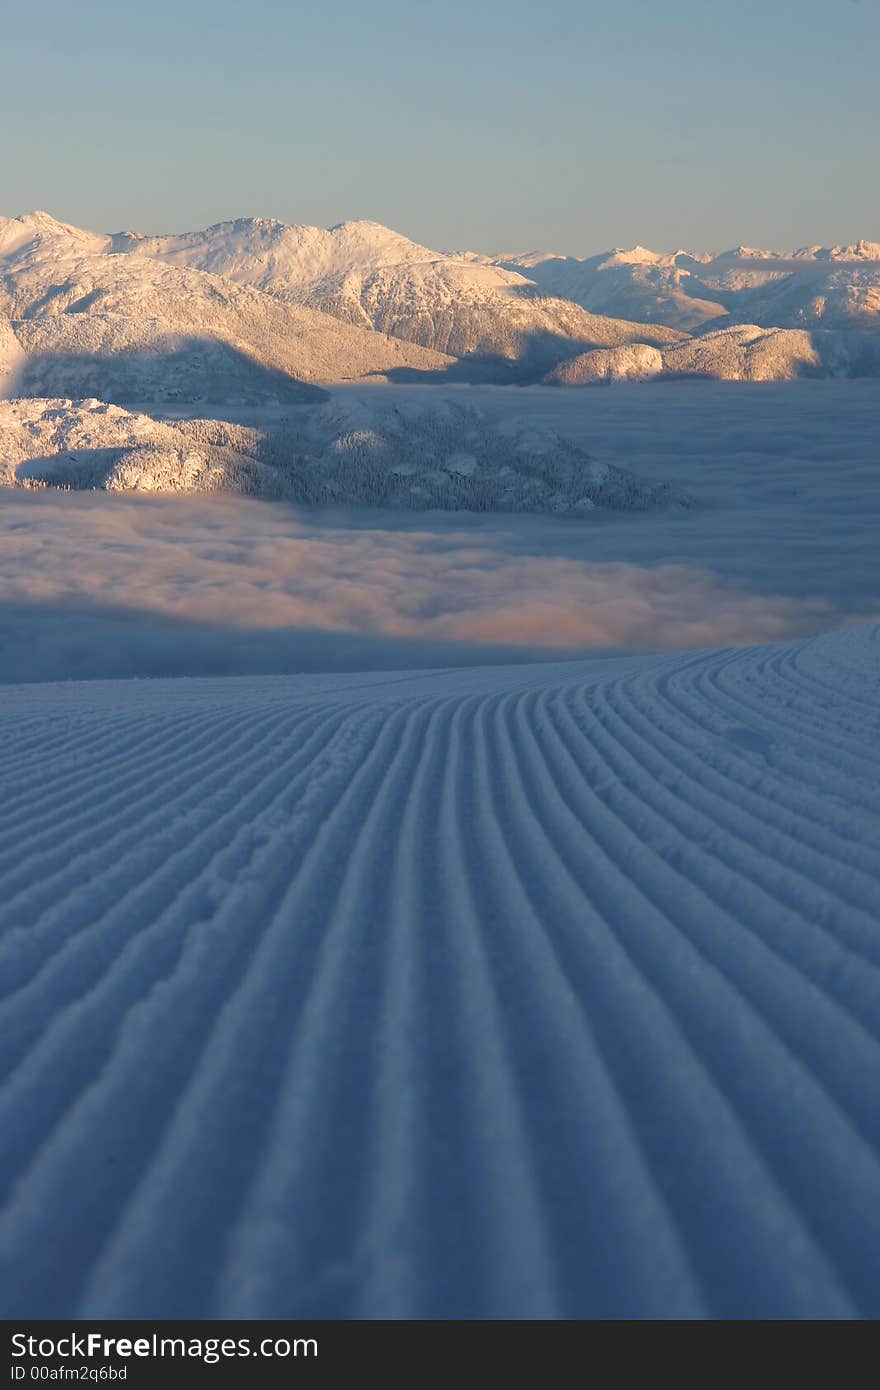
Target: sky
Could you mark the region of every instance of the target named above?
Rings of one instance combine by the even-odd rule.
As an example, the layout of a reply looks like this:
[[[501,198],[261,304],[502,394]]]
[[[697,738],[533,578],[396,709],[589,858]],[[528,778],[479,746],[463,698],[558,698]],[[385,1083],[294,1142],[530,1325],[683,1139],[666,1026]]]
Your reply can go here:
[[[326,226],[350,219],[373,218],[435,248],[499,252],[540,248],[584,256],[615,245],[716,250],[741,243],[776,248],[880,238],[880,183],[876,171],[880,124],[880,0],[544,0],[430,0],[154,0],[138,7],[113,0],[41,0],[40,4],[3,7],[1,214],[39,209],[93,230],[181,231],[248,214]]]

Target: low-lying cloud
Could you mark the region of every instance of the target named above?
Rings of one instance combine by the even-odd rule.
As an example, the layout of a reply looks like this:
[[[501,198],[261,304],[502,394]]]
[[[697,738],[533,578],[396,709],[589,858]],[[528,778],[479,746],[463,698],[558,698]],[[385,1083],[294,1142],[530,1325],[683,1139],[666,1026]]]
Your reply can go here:
[[[659,650],[768,641],[813,632],[831,622],[830,607],[824,600],[753,594],[702,569],[676,564],[598,563],[557,555],[505,551],[503,532],[475,534],[439,519],[416,529],[316,517],[290,507],[235,499],[157,499],[9,493],[0,510],[0,679],[7,681],[91,676],[320,669],[358,666],[432,664],[602,650]]]

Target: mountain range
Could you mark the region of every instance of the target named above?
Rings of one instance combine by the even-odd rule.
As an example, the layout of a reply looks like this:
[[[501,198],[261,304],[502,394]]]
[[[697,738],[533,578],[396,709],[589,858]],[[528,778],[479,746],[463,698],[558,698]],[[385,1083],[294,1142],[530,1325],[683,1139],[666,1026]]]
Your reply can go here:
[[[654,252],[644,248],[622,249],[583,259],[539,253],[501,257],[488,263],[528,276],[544,292],[569,298],[592,312],[634,317],[691,332],[711,322],[754,324],[764,327],[880,329],[880,243],[862,241],[850,246],[810,247],[794,252],[773,252],[741,246],[718,255]]]
[[[720,254],[662,253],[639,247],[581,259],[540,252],[496,256],[434,251],[372,221],[350,221],[326,230],[248,217],[182,235],[145,236],[136,232],[92,233],[38,212],[0,220],[0,390],[7,396],[109,400],[123,405],[161,401],[302,402],[321,399],[320,384],[351,380],[549,382],[566,385],[687,375],[754,380],[875,374],[880,370],[880,244],[868,242],[779,253],[743,247]]]

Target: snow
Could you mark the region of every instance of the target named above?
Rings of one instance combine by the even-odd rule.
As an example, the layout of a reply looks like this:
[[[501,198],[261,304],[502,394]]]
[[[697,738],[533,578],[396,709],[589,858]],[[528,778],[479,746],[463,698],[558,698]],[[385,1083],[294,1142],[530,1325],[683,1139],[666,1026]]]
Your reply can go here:
[[[644,344],[636,343],[616,348],[598,349],[572,357],[560,363],[545,377],[545,381],[565,385],[578,385],[597,382],[605,383],[630,380],[647,380],[661,375],[664,370],[664,355],[659,349]]]
[[[424,673],[12,687],[0,693],[2,1038],[0,1264],[10,1317],[846,1317],[877,1315],[880,1284],[880,1089],[880,962],[876,911],[880,886],[880,803],[877,792],[879,627],[865,626],[803,642],[652,658]]]
[[[645,488],[664,488],[692,500],[688,508],[624,510],[602,506],[568,514],[269,504],[245,496],[5,489],[0,492],[0,680],[93,676],[262,672],[496,661],[600,650],[670,650],[797,638],[880,615],[877,464],[880,400],[873,382],[719,383],[682,381],[593,391],[403,388],[337,388],[319,411],[328,442],[350,429],[362,407],[373,420],[391,408],[430,419],[441,403],[480,412],[488,441],[506,440],[515,465],[518,434],[532,452],[553,435],[566,439],[596,473],[623,471]],[[239,422],[175,419],[190,451],[215,460],[231,433],[257,441],[281,425],[279,413],[240,409]],[[139,423],[127,411],[105,416],[95,402],[67,438],[85,469],[90,457],[83,438],[116,427],[120,444]],[[46,428],[67,429],[72,417],[63,413]],[[157,432],[161,424],[149,416],[141,427]],[[155,435],[139,447],[165,448]]]
[[[96,397],[120,402],[181,400],[236,403],[295,399],[303,383],[390,377],[531,383],[546,379],[574,384],[686,373],[747,380],[786,379],[799,375],[877,375],[880,370],[880,264],[873,243],[781,254],[740,247],[718,256],[655,252],[641,246],[580,260],[539,253],[502,259],[434,251],[372,221],[345,222],[327,230],[250,217],[171,237],[90,233],[38,213],[0,221],[0,387],[5,395]],[[761,333],[765,338],[753,351],[739,350]]]
[[[516,362],[521,376],[534,379],[561,357],[577,350],[636,341],[663,343],[677,339],[674,330],[588,314],[575,303],[540,296],[529,279],[498,267],[470,263],[429,250],[374,222],[349,222],[327,230],[245,218],[181,236],[152,238],[129,233],[102,236],[70,228],[41,213],[8,221],[5,241],[0,227],[1,303],[27,340],[38,334],[40,352],[59,335],[85,332],[70,316],[122,315],[130,335],[147,319],[243,342],[262,360],[305,380],[340,380],[397,370],[444,371],[453,357],[487,358],[502,379]],[[60,394],[43,386],[28,393]],[[90,340],[81,351],[96,351]]]
[[[880,251],[877,244],[863,241],[850,246],[804,248],[795,252],[775,252],[740,246],[716,256],[703,253],[660,253],[637,247],[584,258],[564,257],[545,252],[500,256],[486,262],[525,275],[548,294],[570,298],[591,312],[668,325],[687,332],[698,332],[713,322],[756,323],[764,327],[876,330],[880,327]]]
[[[0,399],[11,391],[11,383],[17,379],[22,367],[24,354],[10,322],[4,315],[0,314]]]
[[[252,288],[213,275],[149,259],[97,251],[92,244],[54,233],[0,255],[0,308],[28,357],[9,381],[0,381],[6,395],[79,396],[98,395],[124,405],[133,400],[286,400],[315,398],[316,392],[303,389],[302,382],[373,377],[400,370],[441,372],[454,364],[446,356],[294,304],[285,304]]]
[[[613,323],[558,300],[532,297],[529,278],[498,266],[432,251],[375,222],[347,222],[328,230],[253,219],[243,219],[177,237],[139,238],[127,245],[131,253],[218,274],[256,287],[286,301],[299,302],[357,324],[455,356],[477,355],[527,361],[531,366],[548,365],[564,353],[567,339],[572,347],[611,346],[636,339],[651,342],[672,341],[675,335],[643,325]]]
[[[123,245],[128,254],[155,258],[174,264],[207,271],[268,291],[287,290],[298,284],[310,289],[335,279],[343,279],[354,271],[367,274],[383,267],[443,261],[443,256],[374,221],[364,220],[341,223],[327,230],[309,225],[288,225],[275,219],[241,218],[199,231],[163,237],[140,237]],[[489,272],[488,280],[498,283],[514,283],[519,277]]]
[[[14,218],[0,217],[0,260],[8,263],[13,260],[20,264],[44,256],[48,250],[58,256],[68,256],[75,250],[79,254],[99,254],[106,248],[109,239],[105,236],[84,230],[58,220],[45,211],[37,210]]]
[[[616,319],[551,379],[617,381],[612,391],[364,383],[402,367],[449,378],[452,360],[372,331],[384,314],[405,338],[409,312],[465,351],[524,343],[536,324],[586,323],[500,283],[498,267],[430,253],[370,222],[314,232],[248,220],[143,248],[135,233],[98,238],[37,214],[0,223],[0,385],[0,513],[0,1275],[7,1317],[854,1318],[880,1315],[880,597],[877,381],[764,381],[814,371],[842,377],[869,361],[877,335],[745,323],[652,345]],[[652,276],[661,317],[695,265],[753,303],[834,274],[855,299],[873,256],[809,252],[806,272],[782,271],[778,257],[662,258],[641,248],[614,261],[636,298]],[[328,266],[347,264],[333,312],[367,314],[369,332],[247,283],[264,253],[281,280],[307,251],[325,288]],[[335,375],[359,379],[323,392],[306,383]]]
[[[544,378],[544,382],[570,386],[687,376],[743,382],[761,381],[776,382],[803,378],[835,377],[840,378],[873,377],[880,375],[880,335],[846,331],[763,328],[752,323],[708,331],[660,349],[637,343],[610,349],[598,349],[560,361]]]
[[[363,397],[287,414],[261,430],[213,420],[161,421],[92,399],[84,401],[24,399],[0,404],[0,485],[165,492],[226,491],[315,504],[379,506],[421,510],[582,513],[595,507],[640,510],[683,503],[667,486],[643,485],[628,471],[594,463],[585,450],[547,428],[536,430],[529,419],[510,414],[500,425],[472,406],[449,400],[428,404],[390,403],[374,392]]]
[[[707,333],[664,350],[663,363],[665,372],[702,375],[737,381],[782,381],[804,376],[858,377],[880,375],[880,336],[848,331],[807,331],[797,329],[763,328],[756,325],[737,325]]]

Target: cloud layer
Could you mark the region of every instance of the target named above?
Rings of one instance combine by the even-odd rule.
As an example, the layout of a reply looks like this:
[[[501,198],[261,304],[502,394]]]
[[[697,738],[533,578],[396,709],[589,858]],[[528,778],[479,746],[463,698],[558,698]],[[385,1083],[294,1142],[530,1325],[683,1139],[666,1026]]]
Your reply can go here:
[[[234,499],[153,499],[23,493],[9,495],[0,516],[0,663],[5,681],[66,676],[119,674],[120,653],[106,650],[108,642],[124,642],[124,673],[313,669],[351,663],[505,659],[516,650],[545,654],[589,650],[660,650],[766,641],[815,631],[831,621],[831,607],[822,600],[750,593],[706,571],[679,564],[596,563],[559,555],[511,553],[502,532],[472,532],[448,522],[417,529],[319,519],[287,506]]]

